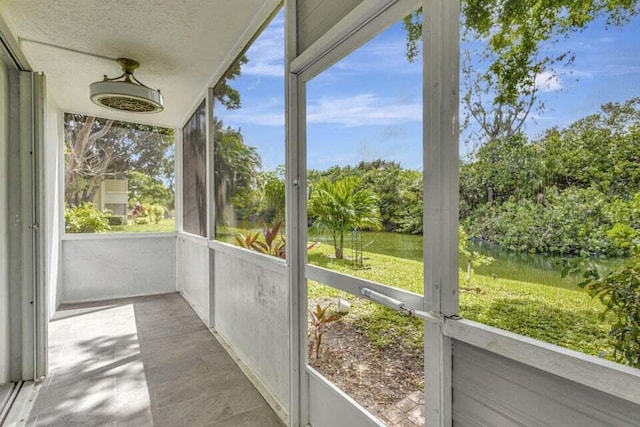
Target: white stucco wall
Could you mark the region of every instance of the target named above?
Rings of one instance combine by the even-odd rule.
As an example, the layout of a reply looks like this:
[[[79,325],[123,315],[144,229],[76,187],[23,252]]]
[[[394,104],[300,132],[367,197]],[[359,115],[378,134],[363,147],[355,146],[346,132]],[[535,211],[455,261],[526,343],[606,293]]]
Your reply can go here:
[[[58,287],[61,303],[97,300],[172,292],[176,292],[176,238],[174,234],[163,235],[159,236],[141,233],[119,236],[115,234],[107,235],[72,236],[64,238],[62,243],[63,281]]]
[[[209,315],[210,311],[209,298],[210,294],[209,273],[209,251],[207,239],[201,238],[192,238],[179,236],[177,244],[178,274],[178,289],[207,326],[210,326],[210,320]]]
[[[289,354],[288,269],[285,263],[280,260],[263,255],[246,252],[234,248],[230,252],[215,251],[214,275],[215,303],[215,329],[230,345],[257,378],[271,393],[281,407],[288,413],[289,395]]]

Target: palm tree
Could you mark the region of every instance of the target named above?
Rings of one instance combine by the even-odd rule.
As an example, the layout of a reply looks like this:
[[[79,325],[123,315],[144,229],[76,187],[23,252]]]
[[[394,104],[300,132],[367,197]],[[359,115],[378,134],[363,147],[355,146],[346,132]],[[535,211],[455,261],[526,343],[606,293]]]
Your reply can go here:
[[[214,178],[216,194],[215,203],[217,225],[229,225],[235,221],[235,215],[233,203],[233,198],[242,192],[248,192],[255,188],[259,170],[261,165],[261,159],[255,147],[248,146],[244,142],[242,132],[229,126],[225,128],[221,120],[215,120],[214,153]]]
[[[324,179],[316,184],[312,190],[308,207],[309,215],[314,218],[314,226],[327,229],[331,232],[335,250],[335,258],[343,259],[344,234],[357,228],[377,230],[381,228],[380,214],[377,197],[370,190],[360,189],[360,178],[350,176],[334,182]]]

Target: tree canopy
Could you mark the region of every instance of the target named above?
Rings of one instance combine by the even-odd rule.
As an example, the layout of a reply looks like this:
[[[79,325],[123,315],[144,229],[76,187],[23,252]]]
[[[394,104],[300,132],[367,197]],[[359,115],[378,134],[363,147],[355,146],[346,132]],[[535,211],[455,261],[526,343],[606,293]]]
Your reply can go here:
[[[474,120],[483,131],[482,139],[509,138],[520,131],[527,117],[532,110],[544,108],[536,99],[537,91],[536,79],[546,71],[552,75],[555,67],[571,64],[575,55],[569,51],[554,54],[548,47],[560,39],[585,28],[597,18],[604,15],[607,25],[622,25],[639,12],[638,0],[466,0],[462,2],[461,18],[462,42],[482,41],[483,49],[466,49],[461,55],[463,76],[462,98],[467,110],[466,124]],[[412,61],[419,55],[422,36],[422,10],[420,9],[403,20],[407,33],[407,58]]]
[[[334,243],[336,259],[343,259],[344,237],[345,233],[349,233],[357,229],[371,229],[376,230],[381,227],[379,210],[375,194],[370,190],[361,188],[360,179],[354,176],[348,176],[334,182],[327,179],[322,179],[312,187],[308,207],[310,217],[313,218],[314,226],[326,229],[330,232]]]
[[[75,114],[65,114],[65,201],[72,205],[79,205],[83,202],[91,202],[102,181],[109,178],[125,179],[128,172],[134,170],[142,173],[154,179],[173,181],[174,174],[173,153],[173,130],[169,129]]]
[[[258,173],[261,164],[261,160],[256,148],[245,144],[241,131],[230,127],[224,127],[222,120],[216,120],[215,124],[214,149],[214,167],[216,222],[220,225],[229,225],[236,221],[236,213],[234,207],[243,207],[242,199],[251,199],[251,193],[256,189]]]

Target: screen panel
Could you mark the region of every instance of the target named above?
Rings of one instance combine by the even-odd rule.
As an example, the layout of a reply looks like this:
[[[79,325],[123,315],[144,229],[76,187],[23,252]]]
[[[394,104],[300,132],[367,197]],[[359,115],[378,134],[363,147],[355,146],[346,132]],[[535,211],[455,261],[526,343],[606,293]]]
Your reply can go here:
[[[206,103],[204,100],[186,124],[183,130],[183,148],[182,152],[183,168],[183,181],[182,185],[183,193],[183,231],[200,236],[206,237],[207,233],[206,160]]]

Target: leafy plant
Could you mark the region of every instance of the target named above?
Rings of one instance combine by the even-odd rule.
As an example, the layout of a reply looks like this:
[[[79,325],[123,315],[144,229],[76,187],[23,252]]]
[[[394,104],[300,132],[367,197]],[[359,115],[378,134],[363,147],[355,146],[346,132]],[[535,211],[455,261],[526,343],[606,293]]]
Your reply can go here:
[[[283,233],[279,233],[282,221],[278,221],[271,229],[265,222],[262,232],[253,233],[249,232],[247,234],[241,233],[236,236],[236,240],[241,247],[265,254],[278,257],[284,259],[286,258],[286,239]],[[307,251],[319,245],[318,241],[307,244]],[[260,239],[262,233],[263,238]]]
[[[111,229],[107,217],[103,213],[96,209],[92,203],[88,202],[84,202],[79,205],[65,208],[65,231],[68,233],[91,233],[107,231]]]
[[[156,224],[158,224],[164,217],[165,209],[161,205],[155,204],[150,206],[149,206],[147,210],[148,211],[148,215],[152,221]]]
[[[253,250],[254,249],[253,245],[257,240],[260,236],[260,232],[253,233],[249,232],[246,234],[240,233],[236,236],[236,240],[240,247],[247,249]]]
[[[332,304],[329,304],[324,307],[317,303],[315,310],[309,310],[310,318],[310,328],[308,334],[308,355],[310,359],[315,352],[315,358],[318,359],[319,357],[323,334],[325,333],[327,325],[342,318],[342,314],[329,310]]]
[[[361,180],[353,176],[348,176],[335,182],[324,179],[317,183],[312,192],[309,202],[309,213],[314,218],[314,226],[328,229],[332,235],[335,251],[335,257],[343,260],[344,235],[357,228],[377,230],[381,228],[380,214],[377,197],[372,191],[360,188]]]
[[[607,307],[600,317],[604,319],[608,313],[612,313],[616,319],[608,334],[614,351],[614,358],[619,362],[625,363],[636,368],[640,368],[640,258],[634,265],[600,276],[599,272],[595,269],[590,270],[585,273],[586,280],[578,285],[585,288],[593,298],[597,298]]]
[[[282,258],[286,258],[286,241],[284,236],[278,233],[283,222],[279,221],[270,229],[267,224],[264,224],[262,232],[253,233],[249,232],[246,234],[241,233],[236,236],[236,240],[241,247],[265,254]],[[260,240],[261,233],[264,237]]]
[[[458,240],[459,248],[459,255],[467,261],[467,268],[465,282],[467,286],[471,284],[471,280],[474,273],[474,268],[483,265],[490,265],[494,260],[494,258],[489,256],[483,255],[476,251],[470,251],[468,248],[468,236],[463,227],[461,225],[459,228]]]
[[[264,241],[259,240],[255,240],[252,245],[253,249],[261,253],[274,256],[281,258],[286,258],[286,244],[285,237],[278,233],[283,222],[277,221],[272,228],[269,228],[267,224],[264,224],[262,232],[264,236]]]

